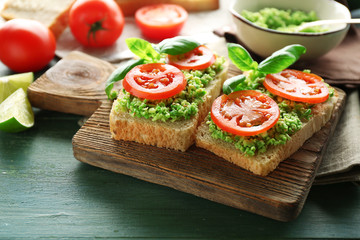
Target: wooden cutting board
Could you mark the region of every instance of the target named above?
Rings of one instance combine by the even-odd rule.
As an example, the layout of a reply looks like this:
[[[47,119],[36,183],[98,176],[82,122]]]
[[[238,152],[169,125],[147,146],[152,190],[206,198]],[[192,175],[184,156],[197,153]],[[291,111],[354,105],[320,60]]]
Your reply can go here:
[[[28,92],[29,98],[33,106],[44,109],[77,114],[91,116],[72,139],[75,158],[85,163],[112,171],[132,176],[147,181],[166,186],[204,198],[281,221],[289,221],[296,218],[301,211],[313,182],[317,170],[329,139],[333,133],[345,103],[345,94],[342,90],[338,89],[340,97],[333,115],[329,123],[304,144],[299,150],[288,159],[282,162],[276,170],[265,177],[255,175],[232,164],[203,149],[192,146],[187,152],[181,152],[139,144],[134,142],[118,141],[111,139],[109,127],[109,114],[111,107],[111,103],[106,97],[104,90],[105,81],[114,68],[111,64],[78,52],[72,52],[44,74],[30,86]],[[233,76],[241,72],[232,66],[228,76]]]

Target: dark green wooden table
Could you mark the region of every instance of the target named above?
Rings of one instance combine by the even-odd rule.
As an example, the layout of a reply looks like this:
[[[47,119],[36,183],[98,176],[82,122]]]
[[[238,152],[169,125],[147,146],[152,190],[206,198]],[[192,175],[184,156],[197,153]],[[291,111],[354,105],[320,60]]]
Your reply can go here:
[[[162,238],[209,239],[265,238],[356,238],[360,238],[360,188],[352,183],[348,183],[323,186],[313,186],[300,216],[292,222],[283,223],[219,204],[168,188],[87,165],[76,160],[73,155],[72,146],[72,137],[80,127],[78,122],[82,120],[81,116],[34,109],[36,121],[34,127],[22,133],[11,134],[0,132],[0,239],[15,239],[104,238],[142,239],[147,238],[158,239]],[[0,76],[13,73],[0,64]]]

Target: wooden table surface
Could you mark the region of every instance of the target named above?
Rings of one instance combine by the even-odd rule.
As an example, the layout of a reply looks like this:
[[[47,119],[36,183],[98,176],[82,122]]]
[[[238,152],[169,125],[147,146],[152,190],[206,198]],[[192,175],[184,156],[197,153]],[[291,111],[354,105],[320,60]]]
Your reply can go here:
[[[72,239],[77,238],[92,239],[97,238],[148,239],[212,239],[267,238],[280,239],[327,238],[360,238],[360,188],[352,183],[346,183],[312,187],[303,209],[298,218],[287,223],[277,221],[216,203],[185,193],[91,166],[78,161],[73,157],[72,138],[79,129],[83,117],[74,115],[43,110],[34,108],[36,122],[34,127],[24,132],[13,134],[0,132],[0,239]],[[0,63],[0,76],[14,73]]]

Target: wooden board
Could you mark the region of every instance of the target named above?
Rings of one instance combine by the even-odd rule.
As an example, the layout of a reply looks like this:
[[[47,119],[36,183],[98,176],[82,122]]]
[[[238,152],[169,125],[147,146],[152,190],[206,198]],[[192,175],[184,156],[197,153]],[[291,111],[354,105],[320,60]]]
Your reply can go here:
[[[90,56],[80,52],[74,51],[61,60],[53,67],[48,70],[33,83],[28,87],[28,96],[32,106],[43,109],[75,114],[86,116],[91,116],[101,104],[101,102],[106,101],[107,97],[104,91],[105,87],[105,82],[109,75],[115,70],[114,66],[107,62]]]
[[[333,115],[329,123],[304,144],[302,148],[289,158],[281,163],[277,169],[266,177],[257,176],[230,163],[203,149],[192,146],[186,153],[144,145],[133,142],[119,141],[112,140],[109,129],[109,115],[111,104],[98,90],[103,91],[101,87],[97,88],[97,95],[100,100],[95,100],[94,94],[88,89],[89,98],[84,95],[78,97],[73,87],[71,95],[60,91],[58,95],[52,86],[51,91],[45,98],[57,99],[57,106],[46,104],[38,100],[43,93],[48,92],[49,73],[46,73],[29,88],[29,98],[34,106],[63,112],[62,99],[66,100],[68,105],[72,100],[75,102],[67,106],[77,106],[79,101],[82,107],[93,105],[87,110],[82,109],[81,113],[88,113],[93,109],[101,105],[76,134],[73,138],[73,149],[75,158],[85,163],[112,171],[132,176],[147,181],[166,186],[204,198],[281,221],[289,221],[296,218],[301,211],[310,189],[328,141],[332,135],[339,118],[345,102],[345,93],[339,89],[340,97]],[[93,68],[97,63],[101,73],[96,82],[101,86],[106,79],[106,75],[112,71],[112,67],[102,61],[77,52],[73,52],[54,68],[62,65],[71,67],[71,63],[75,60],[81,65],[87,66],[90,62]],[[228,75],[232,76],[239,72],[233,67]],[[57,78],[53,78],[50,82],[54,82]],[[61,78],[57,81],[61,86]],[[83,102],[92,103],[87,105]]]

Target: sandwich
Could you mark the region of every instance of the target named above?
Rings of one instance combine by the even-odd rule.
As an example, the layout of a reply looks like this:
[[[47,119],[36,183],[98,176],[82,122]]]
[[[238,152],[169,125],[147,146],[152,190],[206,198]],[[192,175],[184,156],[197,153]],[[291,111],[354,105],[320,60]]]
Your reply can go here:
[[[210,151],[228,161],[255,174],[265,176],[274,170],[280,163],[298,150],[305,142],[309,138],[330,120],[333,111],[338,97],[336,90],[325,83],[323,79],[307,70],[303,71],[288,69],[306,51],[305,47],[296,44],[285,47],[277,51],[260,63],[253,60],[248,52],[241,45],[229,43],[228,47],[229,59],[244,73],[224,81],[223,94],[214,100],[210,112],[204,121],[199,127],[196,136],[196,145]]]
[[[196,41],[186,37],[177,37],[164,40],[156,45],[150,43],[145,40],[136,38],[130,38],[126,40],[128,47],[137,57],[123,65],[113,72],[107,81],[105,90],[109,98],[114,99],[109,120],[112,139],[118,140],[133,141],[154,146],[185,151],[194,143],[196,130],[208,113],[213,101],[220,93],[227,75],[228,61],[223,57],[216,55],[212,50]],[[112,90],[116,81],[120,82],[119,90]]]

